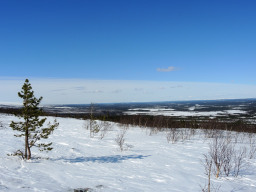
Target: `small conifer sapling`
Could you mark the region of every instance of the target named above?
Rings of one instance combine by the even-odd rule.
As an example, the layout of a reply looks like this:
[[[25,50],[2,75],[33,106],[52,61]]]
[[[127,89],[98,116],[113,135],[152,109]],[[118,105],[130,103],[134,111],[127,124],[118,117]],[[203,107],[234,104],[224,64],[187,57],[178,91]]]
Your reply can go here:
[[[44,143],[39,140],[43,139],[47,139],[50,134],[54,131],[54,129],[58,127],[59,123],[55,120],[53,124],[48,124],[46,128],[44,125],[47,118],[39,118],[40,115],[42,115],[42,109],[39,108],[39,105],[42,99],[42,96],[38,99],[34,96],[34,92],[30,83],[28,79],[26,79],[21,91],[22,92],[18,92],[18,96],[23,99],[23,105],[21,115],[17,115],[24,120],[17,122],[11,121],[10,127],[14,130],[20,132],[19,134],[15,134],[16,137],[24,137],[25,143],[24,152],[18,150],[15,154],[20,155],[25,159],[31,159],[31,148],[35,146],[39,148],[40,152],[45,150],[48,151],[52,150],[51,143]]]

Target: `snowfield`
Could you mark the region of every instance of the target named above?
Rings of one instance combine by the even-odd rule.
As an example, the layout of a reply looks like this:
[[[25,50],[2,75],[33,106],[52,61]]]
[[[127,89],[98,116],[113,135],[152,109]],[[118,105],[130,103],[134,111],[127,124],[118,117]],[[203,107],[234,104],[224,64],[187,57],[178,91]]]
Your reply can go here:
[[[60,125],[50,137],[48,140],[53,142],[53,150],[47,153],[37,151],[36,148],[32,148],[32,160],[24,161],[18,157],[6,156],[18,149],[22,149],[24,144],[23,138],[14,137],[14,131],[8,126],[12,120],[20,120],[12,115],[0,114],[0,133],[1,137],[0,146],[0,191],[27,192],[33,191],[44,192],[58,192],[73,191],[78,188],[89,188],[93,191],[112,192],[124,191],[129,192],[191,192],[202,191],[200,186],[207,184],[207,178],[202,164],[203,154],[208,152],[210,139],[205,139],[201,130],[196,130],[196,134],[191,139],[168,144],[165,131],[150,135],[150,129],[135,127],[129,127],[125,136],[125,150],[121,152],[115,140],[116,136],[123,128],[115,124],[102,140],[97,135],[90,139],[89,132],[84,126],[85,121],[71,118],[56,118]],[[256,192],[256,159],[246,159],[247,166],[241,169],[241,173],[238,177],[230,176],[229,177],[223,176],[217,179],[212,175],[212,184],[216,187],[220,187],[218,191],[229,192]],[[48,117],[48,120],[53,121],[54,117]],[[252,136],[256,139],[256,134]]]
[[[200,116],[210,116],[214,117],[219,116],[234,115],[245,114],[248,112],[241,110],[234,110],[214,111],[203,111],[205,112],[194,111],[195,107],[191,107],[187,110],[189,111],[176,111],[173,109],[167,109],[155,108],[157,109],[151,108],[153,109],[147,108],[141,108],[129,109],[128,111],[124,112],[124,114],[131,115],[148,115],[159,116],[157,115],[167,116],[184,117],[195,116],[199,117]]]

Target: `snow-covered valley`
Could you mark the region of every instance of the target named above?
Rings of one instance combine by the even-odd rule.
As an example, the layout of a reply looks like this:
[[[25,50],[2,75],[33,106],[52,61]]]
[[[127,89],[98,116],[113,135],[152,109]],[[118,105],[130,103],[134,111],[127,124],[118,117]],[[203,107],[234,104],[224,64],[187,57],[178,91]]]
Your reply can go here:
[[[127,128],[116,124],[113,124],[106,134],[103,139],[100,139],[100,133],[91,138],[88,130],[85,129],[85,121],[83,120],[68,118],[56,118],[60,125],[49,138],[49,141],[53,142],[53,150],[47,153],[38,151],[32,147],[32,160],[25,161],[17,157],[6,155],[23,148],[24,144],[23,138],[14,137],[14,132],[9,126],[12,120],[17,121],[20,119],[12,115],[4,114],[0,114],[0,133],[1,137],[0,148],[0,191],[17,191],[28,192],[33,191],[46,192],[50,191],[59,192],[72,191],[79,188],[84,189],[89,187],[91,191],[114,192],[118,191],[135,192],[145,191],[152,192],[186,192],[203,191],[200,189],[208,183],[203,164],[203,154],[207,154],[209,150],[209,143],[212,139],[206,138],[202,130],[196,130],[191,137],[184,139],[180,139],[174,142],[167,142],[166,132],[156,132],[150,128],[131,127]],[[242,167],[238,177],[221,175],[218,179],[212,174],[211,181],[213,186],[224,192],[234,191],[245,192],[252,192],[256,191],[256,161],[255,156],[250,160],[247,156],[244,160],[246,166]],[[124,148],[126,150],[121,151],[115,140],[117,135],[121,133],[123,129],[127,129]],[[249,140],[249,135],[240,133],[236,138],[238,145],[248,147],[248,152],[250,147]],[[250,134],[250,142],[253,143],[256,138],[256,134]],[[54,117],[48,117],[48,120],[53,121]]]

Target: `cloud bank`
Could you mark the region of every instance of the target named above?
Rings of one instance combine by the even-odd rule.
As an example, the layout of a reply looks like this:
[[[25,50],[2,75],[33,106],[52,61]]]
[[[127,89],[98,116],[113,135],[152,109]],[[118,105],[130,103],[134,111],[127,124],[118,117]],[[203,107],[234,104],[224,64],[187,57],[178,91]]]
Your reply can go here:
[[[196,100],[219,99],[252,98],[256,97],[256,85],[229,84],[194,82],[169,82],[149,81],[101,80],[69,79],[30,79],[30,82],[37,97],[43,96],[42,104],[75,104],[102,103],[131,102],[171,101],[184,100]],[[0,97],[0,103],[22,103],[21,99],[18,97],[17,92],[20,91],[25,79],[0,79],[0,88],[1,92]]]

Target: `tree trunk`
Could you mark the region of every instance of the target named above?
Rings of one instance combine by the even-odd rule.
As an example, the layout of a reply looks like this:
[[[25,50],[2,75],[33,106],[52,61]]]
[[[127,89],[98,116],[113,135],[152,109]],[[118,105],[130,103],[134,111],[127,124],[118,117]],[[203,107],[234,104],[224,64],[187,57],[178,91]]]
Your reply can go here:
[[[24,156],[26,160],[28,158],[27,154],[28,150],[28,130],[26,130],[25,135],[25,156]]]
[[[29,144],[28,139],[29,135],[28,126],[28,119],[26,119],[25,135],[25,159],[28,159],[28,152]]]
[[[208,192],[210,192],[211,186],[210,187],[211,183],[211,174],[212,162],[210,162],[208,176]]]
[[[218,165],[217,168],[216,178],[218,178],[220,173],[220,167]]]
[[[28,147],[28,155],[27,159],[31,159],[31,150],[29,146]]]

